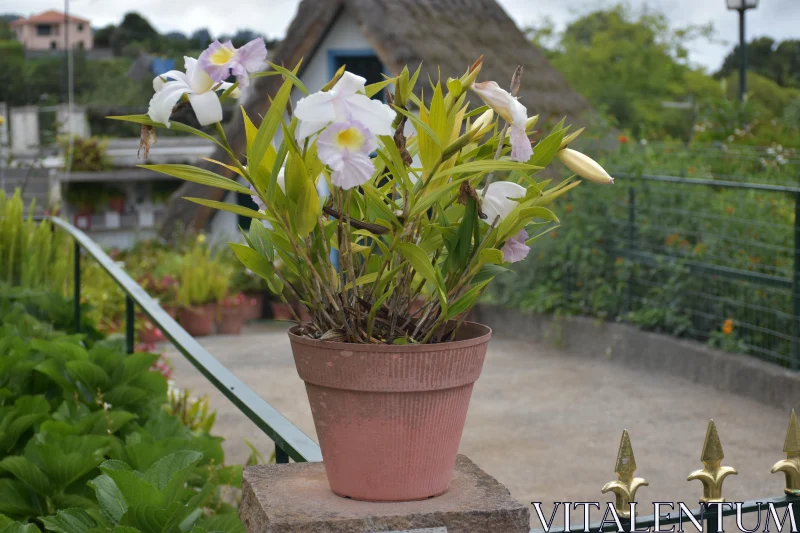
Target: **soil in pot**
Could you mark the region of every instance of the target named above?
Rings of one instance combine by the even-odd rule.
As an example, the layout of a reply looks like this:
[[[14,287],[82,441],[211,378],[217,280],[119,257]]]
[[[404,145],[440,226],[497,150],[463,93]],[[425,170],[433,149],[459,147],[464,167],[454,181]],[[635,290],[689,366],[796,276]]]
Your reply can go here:
[[[225,307],[223,306],[219,308],[220,316],[217,325],[217,334],[236,335],[241,333],[244,321],[244,312],[249,306],[243,306]]]
[[[330,486],[333,492],[347,498],[370,501],[405,501],[425,499],[445,493],[451,480],[473,386],[481,371],[491,331],[488,327],[474,323],[464,323],[455,341],[433,345],[366,345],[321,341],[296,335],[299,328],[292,328],[289,334],[297,370],[305,384]]]
[[[203,304],[203,305],[187,308],[178,308],[178,320],[181,325],[187,332],[193,336],[207,336],[213,333],[215,320],[216,304]]]

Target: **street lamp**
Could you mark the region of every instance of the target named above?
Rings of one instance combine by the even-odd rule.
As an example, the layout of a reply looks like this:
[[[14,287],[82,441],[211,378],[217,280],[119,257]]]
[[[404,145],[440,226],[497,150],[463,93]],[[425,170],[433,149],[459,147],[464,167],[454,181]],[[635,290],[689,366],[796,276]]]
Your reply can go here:
[[[746,90],[746,80],[747,58],[745,35],[745,10],[757,8],[759,0],[726,0],[728,9],[739,11],[740,62],[740,100],[744,101]]]

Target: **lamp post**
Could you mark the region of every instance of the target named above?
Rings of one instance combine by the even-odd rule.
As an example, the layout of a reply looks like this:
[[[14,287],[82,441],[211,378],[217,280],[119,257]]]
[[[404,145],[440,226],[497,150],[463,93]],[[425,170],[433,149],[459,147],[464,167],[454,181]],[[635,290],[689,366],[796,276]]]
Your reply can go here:
[[[754,9],[758,7],[759,0],[726,0],[728,9],[738,11],[739,15],[739,30],[740,52],[740,99],[743,103],[745,97],[746,89],[747,52],[745,38],[745,12],[749,9]]]

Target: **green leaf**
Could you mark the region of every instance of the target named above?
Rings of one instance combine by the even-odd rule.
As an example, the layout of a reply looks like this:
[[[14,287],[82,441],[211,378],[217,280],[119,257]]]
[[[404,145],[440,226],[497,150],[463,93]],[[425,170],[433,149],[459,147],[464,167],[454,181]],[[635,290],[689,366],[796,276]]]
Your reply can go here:
[[[473,283],[478,284],[488,281],[490,281],[496,276],[504,272],[509,272],[510,270],[506,268],[499,265],[491,264],[484,264],[479,270],[472,280]]]
[[[245,533],[245,529],[241,522],[237,513],[233,512],[226,513],[218,513],[212,516],[205,518],[197,524],[211,533]]]
[[[189,165],[175,164],[160,164],[156,165],[137,165],[138,167],[150,170],[192,182],[229,191],[238,192],[247,195],[253,194],[249,188],[233,180],[207,170]]]
[[[504,261],[504,255],[502,251],[498,249],[494,248],[487,248],[482,250],[481,250],[479,259],[481,264],[486,264],[486,263],[498,265],[502,264]]]
[[[123,366],[119,370],[114,372],[114,381],[115,385],[123,385],[131,382],[140,376],[149,373],[150,369],[157,360],[159,356],[155,354],[141,353],[135,353],[126,357],[123,362]]]
[[[68,361],[65,366],[70,375],[84,384],[92,394],[96,393],[98,389],[104,390],[110,386],[111,379],[101,367],[89,361]]]
[[[448,183],[430,191],[427,191],[424,196],[416,202],[410,210],[409,217],[414,217],[428,210],[435,203],[443,198],[447,194],[451,192],[456,188],[460,186],[461,182],[465,181],[469,177],[463,177],[453,180]]]
[[[210,141],[224,148],[224,147],[216,138],[188,125],[179,122],[171,121],[170,124],[170,129],[174,131],[179,131],[193,134]],[[150,119],[148,115],[145,114],[141,115],[115,116],[105,117],[108,119],[122,121],[134,122],[135,123],[166,128],[164,124],[155,122]]]
[[[461,164],[448,169],[443,169],[436,172],[436,177],[454,174],[482,172],[511,171],[536,170],[543,168],[532,164],[500,159],[501,160],[479,160]]]
[[[311,181],[307,178],[296,205],[295,215],[293,219],[295,227],[300,237],[306,237],[317,225],[319,217],[321,213],[321,207],[317,190]]]
[[[296,75],[296,74],[281,66],[270,62],[268,63],[271,67],[293,83],[298,89],[306,95],[309,94],[307,89],[300,79]]]
[[[276,133],[283,122],[283,118],[291,93],[293,85],[293,81],[289,79],[284,82],[272,101],[270,107],[259,128],[250,152],[250,157],[256,160],[248,160],[248,167],[257,168],[259,167],[264,156],[266,155]],[[275,185],[277,184],[277,174],[273,173],[270,179],[268,190],[268,197],[273,197]]]
[[[52,531],[56,533],[84,533],[89,529],[99,525],[85,510],[74,508],[70,509],[59,510],[54,516],[40,517],[40,519],[48,531]]]
[[[19,481],[6,478],[0,479],[0,513],[15,516],[37,516],[48,513],[45,500],[40,497],[31,489],[26,485]]]
[[[154,485],[160,490],[165,489],[172,480],[178,474],[183,470],[196,464],[202,459],[203,455],[195,451],[181,451],[164,457],[151,466],[144,475],[144,480]]]
[[[40,494],[46,496],[51,494],[52,488],[47,476],[38,466],[25,457],[21,456],[9,456],[0,461],[0,468],[11,474]]]
[[[488,280],[474,286],[468,291],[451,303],[445,316],[447,321],[453,319],[472,308],[484,288],[489,282]]]
[[[195,203],[216,209],[233,213],[255,219],[265,220],[269,220],[268,216],[258,211],[241,206],[236,204],[232,204],[200,198],[184,197],[184,199]]]
[[[558,129],[535,145],[533,155],[529,161],[530,164],[545,167],[551,163],[560,149],[561,144],[564,137],[564,130]]]
[[[121,518],[127,510],[128,506],[122,493],[119,489],[114,481],[109,476],[104,474],[95,478],[89,482],[89,486],[93,488],[100,507],[101,512],[106,519],[113,524],[118,524]]]
[[[376,94],[377,94],[390,85],[395,82],[396,78],[389,78],[382,81],[367,85],[365,88],[365,95],[371,98]]]
[[[415,127],[425,132],[433,143],[441,150],[442,146],[431,127],[424,123],[414,114],[406,110],[396,106],[392,106],[396,111],[411,120]]]
[[[0,533],[41,533],[40,529],[36,525],[32,524],[24,524],[17,522],[13,522],[0,531]]]
[[[274,267],[266,257],[248,246],[236,243],[229,243],[235,254],[242,264],[256,274],[266,280],[273,292],[277,294],[281,293],[283,288],[283,284],[280,279],[276,277]]]
[[[439,293],[440,303],[444,310],[447,305],[446,295],[444,289],[444,285],[434,266],[431,263],[427,255],[420,247],[413,243],[406,243],[397,244],[397,249],[409,262],[414,269],[427,281],[434,283]]]

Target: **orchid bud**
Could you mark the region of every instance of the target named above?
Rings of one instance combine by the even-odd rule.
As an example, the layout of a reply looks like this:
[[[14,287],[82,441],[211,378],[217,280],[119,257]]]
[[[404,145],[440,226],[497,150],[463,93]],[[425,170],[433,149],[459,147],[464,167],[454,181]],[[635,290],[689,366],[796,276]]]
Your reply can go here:
[[[563,149],[565,148],[581,134],[586,128],[582,128],[564,137],[561,144],[560,148]]]
[[[490,109],[480,115],[471,126],[469,132],[472,136],[473,139],[481,137],[489,132],[494,126],[494,111]]]
[[[526,122],[525,129],[526,131],[530,131],[537,124],[539,119],[539,115],[537,113],[537,115],[530,117]]]
[[[562,163],[572,172],[583,178],[596,183],[605,184],[611,184],[615,181],[597,162],[584,154],[568,148],[558,151],[558,156]]]
[[[466,74],[459,79],[459,80],[464,91],[472,87],[476,79],[482,68],[483,56],[482,54],[469,68]]]

